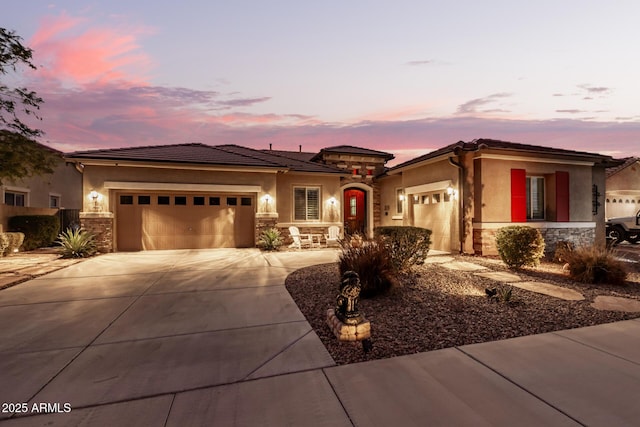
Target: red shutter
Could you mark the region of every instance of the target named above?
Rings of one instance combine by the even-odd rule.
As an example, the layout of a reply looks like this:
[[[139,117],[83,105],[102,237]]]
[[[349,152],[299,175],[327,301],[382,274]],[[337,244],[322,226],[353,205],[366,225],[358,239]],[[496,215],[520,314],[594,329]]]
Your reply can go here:
[[[511,222],[526,222],[526,171],[523,169],[511,169]]]
[[[556,174],[556,221],[569,221],[569,172],[557,171]]]

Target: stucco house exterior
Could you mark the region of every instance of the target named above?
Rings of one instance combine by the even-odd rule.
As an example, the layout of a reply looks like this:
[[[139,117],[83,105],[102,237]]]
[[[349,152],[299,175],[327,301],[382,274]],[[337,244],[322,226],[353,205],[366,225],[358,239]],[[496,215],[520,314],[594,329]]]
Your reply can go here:
[[[606,218],[635,216],[640,208],[640,158],[634,157],[623,159],[624,163],[606,170],[606,200],[605,204]]]
[[[383,190],[381,202],[384,208],[381,225],[413,225],[432,229],[433,249],[483,255],[496,255],[495,233],[499,228],[510,225],[527,225],[539,229],[544,238],[549,252],[554,250],[557,241],[565,240],[584,245],[605,242],[604,209],[605,167],[616,164],[610,156],[487,139],[479,139],[471,142],[459,142],[393,167],[380,179]]]
[[[60,159],[52,174],[41,175],[14,181],[6,180],[0,186],[0,231],[8,229],[8,221],[10,217],[20,215],[54,215],[62,209],[77,210],[82,208],[82,196],[81,191],[82,175],[76,168],[74,162],[66,162],[63,157],[63,153],[42,145],[43,149],[53,151]]]
[[[76,162],[83,170],[84,207],[80,215],[83,227],[98,235],[101,250],[106,251],[224,247],[251,247],[256,245],[258,236],[263,228],[277,225],[284,229],[291,225],[299,226],[301,231],[323,233],[329,225],[342,225],[340,207],[340,178],[349,175],[344,169],[309,160],[315,153],[293,153],[253,149],[232,145],[177,144],[173,145],[100,150],[68,154],[67,159]]]
[[[184,144],[86,151],[69,154],[65,157],[83,171],[82,188],[83,200],[82,225],[99,236],[102,251],[255,246],[264,227],[279,227],[287,237],[289,226],[297,226],[302,233],[324,234],[329,226],[336,225],[346,234],[357,232],[372,235],[374,227],[380,225],[413,225],[432,229],[433,249],[478,254],[495,254],[494,233],[501,226],[524,223],[541,229],[550,250],[557,240],[571,240],[580,244],[604,243],[604,208],[605,168],[616,164],[610,156],[482,139],[453,144],[388,169],[385,164],[395,156],[389,153],[345,145],[325,148],[318,153],[252,149],[235,145]]]

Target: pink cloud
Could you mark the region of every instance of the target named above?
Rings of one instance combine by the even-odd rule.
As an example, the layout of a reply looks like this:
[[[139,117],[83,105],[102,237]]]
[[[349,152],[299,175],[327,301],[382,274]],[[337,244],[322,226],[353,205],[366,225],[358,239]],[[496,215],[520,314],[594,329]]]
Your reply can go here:
[[[143,28],[131,29],[96,27],[83,18],[71,17],[64,13],[58,16],[50,16],[43,19],[38,30],[28,43],[34,49],[38,66],[37,77],[64,82],[66,85],[79,86],[97,82],[108,82],[118,80],[124,80],[140,84],[147,80],[145,73],[151,67],[151,59],[142,51],[137,39],[148,31]]]

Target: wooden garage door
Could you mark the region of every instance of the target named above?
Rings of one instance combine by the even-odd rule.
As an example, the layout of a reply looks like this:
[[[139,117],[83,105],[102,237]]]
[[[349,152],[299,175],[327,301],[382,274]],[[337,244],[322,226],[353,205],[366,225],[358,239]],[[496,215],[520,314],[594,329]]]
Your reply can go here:
[[[431,240],[432,240],[431,248],[436,250],[451,251],[451,224],[453,208],[453,203],[451,197],[445,192],[432,192],[417,195],[413,206],[414,222],[415,226],[426,228],[432,230]]]
[[[253,195],[233,194],[148,193],[129,193],[121,192],[116,194],[116,223],[117,247],[119,251],[127,251],[165,249],[189,249],[229,247],[251,247],[255,245],[254,231],[255,199]]]

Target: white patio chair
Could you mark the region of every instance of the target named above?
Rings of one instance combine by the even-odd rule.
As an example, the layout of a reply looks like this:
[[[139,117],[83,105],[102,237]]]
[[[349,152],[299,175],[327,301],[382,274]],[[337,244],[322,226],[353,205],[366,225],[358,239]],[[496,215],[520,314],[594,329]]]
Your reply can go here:
[[[296,248],[300,249],[304,246],[312,247],[313,241],[311,235],[307,234],[301,235],[299,229],[294,226],[290,226],[289,229],[290,234],[294,242],[288,247],[292,248]]]
[[[328,232],[325,236],[327,247],[335,246],[339,246],[339,240],[341,239],[340,234],[340,227],[336,226],[329,226],[328,228]]]

